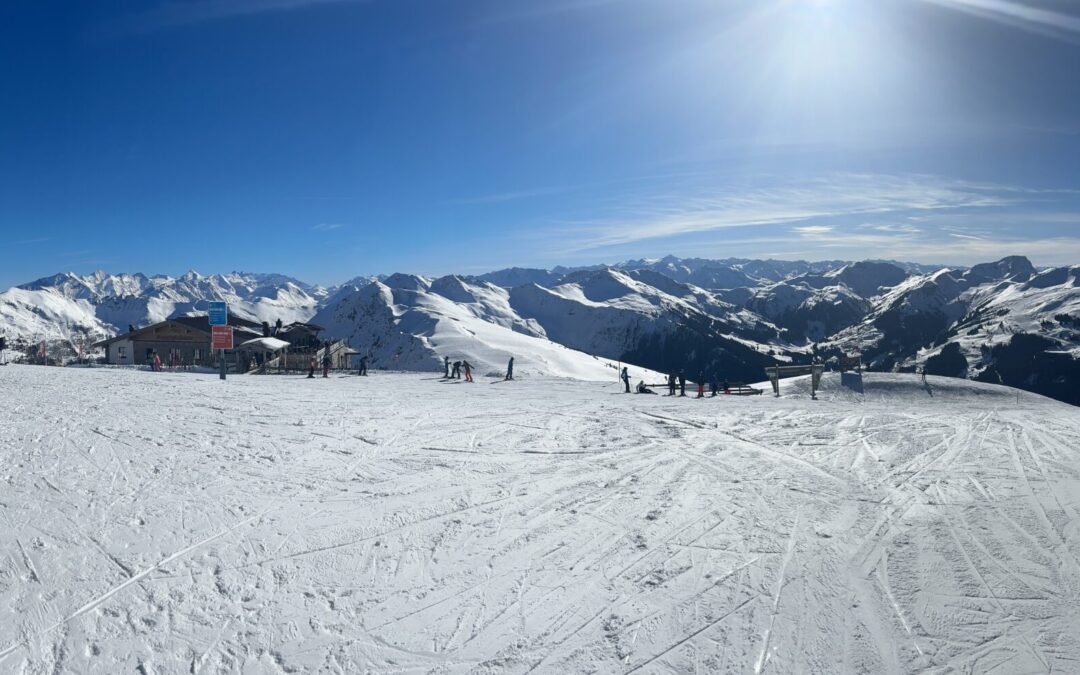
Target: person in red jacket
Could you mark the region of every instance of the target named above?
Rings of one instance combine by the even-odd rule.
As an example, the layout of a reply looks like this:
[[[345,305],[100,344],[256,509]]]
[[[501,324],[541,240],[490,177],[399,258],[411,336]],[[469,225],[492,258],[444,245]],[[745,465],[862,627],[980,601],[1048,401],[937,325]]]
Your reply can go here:
[[[464,371],[465,382],[473,382],[471,371],[471,364],[468,363],[467,360],[462,360],[462,367]]]
[[[155,351],[153,361],[152,370],[156,372],[160,372],[162,367],[162,363],[159,355]]]

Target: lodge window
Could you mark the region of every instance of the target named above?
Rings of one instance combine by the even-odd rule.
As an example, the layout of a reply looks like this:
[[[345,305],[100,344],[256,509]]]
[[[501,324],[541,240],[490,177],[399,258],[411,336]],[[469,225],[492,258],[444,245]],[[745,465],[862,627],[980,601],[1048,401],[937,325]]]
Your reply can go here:
[[[201,362],[202,358],[202,348],[194,348],[193,353],[193,361],[196,363]]]
[[[127,347],[122,345],[117,347],[118,358],[122,360],[127,359]]]

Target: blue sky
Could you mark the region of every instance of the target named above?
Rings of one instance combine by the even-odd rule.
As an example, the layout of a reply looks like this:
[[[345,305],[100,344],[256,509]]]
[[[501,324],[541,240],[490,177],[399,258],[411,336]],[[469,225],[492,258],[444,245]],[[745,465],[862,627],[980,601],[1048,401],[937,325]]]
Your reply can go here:
[[[964,265],[1019,252],[1039,264],[1080,264],[1080,8],[1074,0],[201,0],[88,2],[17,0],[0,8],[0,168],[1,287],[64,270],[164,273],[274,270],[326,284],[377,272],[469,273],[507,266],[555,266],[673,255],[826,259],[891,258]]]

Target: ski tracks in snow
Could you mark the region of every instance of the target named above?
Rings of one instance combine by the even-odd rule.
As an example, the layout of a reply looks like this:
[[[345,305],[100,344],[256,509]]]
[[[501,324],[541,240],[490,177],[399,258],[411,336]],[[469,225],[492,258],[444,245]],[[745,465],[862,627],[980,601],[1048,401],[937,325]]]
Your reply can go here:
[[[1029,397],[1018,411],[1011,396],[971,395],[935,382],[935,398],[903,395],[901,376],[880,376],[898,399],[766,399],[608,396],[614,385],[524,380],[494,388],[434,387],[419,376],[373,374],[370,378],[232,377],[226,384],[201,376],[11,367],[0,378],[20,378],[21,412],[1,417],[0,461],[13,468],[0,477],[1,545],[14,553],[0,559],[1,668],[191,672],[266,670],[438,672],[792,672],[904,672],[957,670],[1068,671],[1080,664],[1080,497],[1080,420],[1075,410]]]

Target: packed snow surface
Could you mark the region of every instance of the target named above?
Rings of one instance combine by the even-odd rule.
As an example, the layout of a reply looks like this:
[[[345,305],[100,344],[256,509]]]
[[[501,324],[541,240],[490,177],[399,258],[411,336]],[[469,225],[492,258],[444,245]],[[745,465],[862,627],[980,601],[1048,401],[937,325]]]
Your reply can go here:
[[[538,672],[1078,672],[1080,659],[1080,411],[1044,398],[966,381],[893,375],[828,377],[818,401],[808,400],[805,380],[784,383],[783,397],[689,399],[620,394],[618,384],[547,380],[446,382],[429,375],[376,373],[370,377],[215,376],[89,369],[0,367],[0,672],[393,672],[397,673]]]

